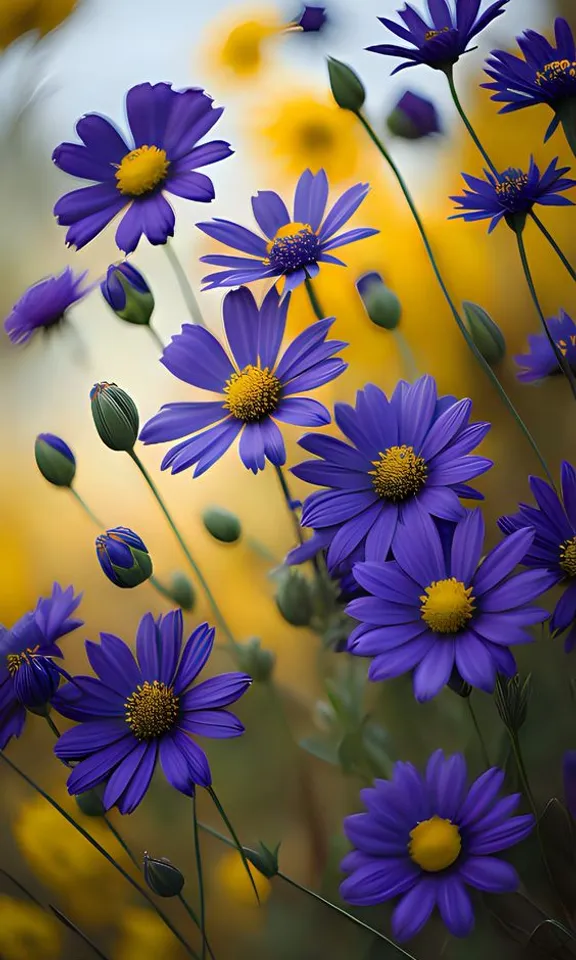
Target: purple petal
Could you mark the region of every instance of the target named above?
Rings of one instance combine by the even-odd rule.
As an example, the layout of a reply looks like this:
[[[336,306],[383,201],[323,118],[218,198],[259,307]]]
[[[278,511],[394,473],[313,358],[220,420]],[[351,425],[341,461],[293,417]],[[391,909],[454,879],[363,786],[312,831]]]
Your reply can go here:
[[[142,683],[142,675],[130,649],[121,639],[113,635],[102,633],[100,646],[88,640],[85,645],[88,658],[93,669],[110,688],[122,696],[128,696],[135,691],[138,685]]]
[[[514,867],[506,862],[490,856],[470,857],[462,864],[459,870],[460,877],[467,883],[480,890],[491,893],[500,893],[513,892],[519,888],[519,877]]]
[[[425,658],[433,647],[434,641],[430,635],[426,634],[403,644],[397,648],[375,657],[369,668],[368,678],[373,682],[389,679],[403,674],[411,670]]]
[[[319,427],[330,423],[330,414],[324,405],[313,399],[291,397],[282,400],[273,417],[281,422],[310,427]]]
[[[418,876],[418,869],[407,857],[399,858],[374,859],[372,863],[357,870],[340,885],[340,896],[349,903],[360,906],[380,903],[407,891],[413,886]]]
[[[356,228],[333,237],[322,245],[322,251],[331,250],[375,235],[381,232],[376,228]]]
[[[179,727],[186,732],[211,738],[231,738],[239,736],[244,732],[244,726],[234,714],[224,709],[208,709],[204,710],[196,710],[192,713],[185,715],[179,722]]]
[[[456,527],[452,544],[451,557],[451,574],[458,580],[467,585],[471,582],[475,571],[481,558],[485,533],[485,526],[481,510],[474,510],[469,512],[464,520]]]
[[[249,365],[257,365],[258,358],[259,311],[252,293],[245,287],[241,287],[237,290],[230,291],[224,298],[223,307],[224,325],[228,342],[233,355],[240,370]]]
[[[258,335],[259,355],[261,365],[270,369],[274,369],[284,333],[290,296],[281,299],[274,285],[261,303]]]
[[[106,785],[103,797],[103,802],[106,809],[109,809],[116,804],[122,793],[126,790],[138,768],[148,748],[148,743],[145,741],[140,741],[135,745],[133,750],[128,755],[119,765],[113,773]],[[153,747],[153,752],[156,753],[156,745],[154,742]]]
[[[444,638],[435,642],[419,663],[414,672],[413,683],[415,698],[420,702],[424,702],[436,696],[449,680],[454,666],[455,646],[453,639]]]
[[[164,737],[160,742],[159,749],[161,766],[168,782],[178,791],[188,796],[195,796],[195,780],[184,753],[179,748],[174,740],[174,732]]]
[[[197,685],[182,696],[181,701],[182,712],[210,709],[226,706],[236,701],[246,692],[252,681],[251,677],[244,673],[233,672],[210,678]]]
[[[137,768],[117,804],[120,813],[124,815],[130,814],[135,810],[142,800],[150,784],[155,769],[158,750],[158,745],[156,741],[149,742]]]
[[[416,935],[427,922],[436,903],[436,888],[434,879],[425,877],[418,880],[414,887],[401,898],[392,915],[392,930],[394,938],[402,942],[410,939]]]
[[[464,937],[469,935],[474,925],[474,915],[470,898],[458,876],[454,875],[439,876],[436,891],[438,906],[442,919],[449,930],[455,937]]]
[[[239,454],[244,466],[255,474],[260,470],[263,470],[265,466],[265,452],[264,441],[260,423],[246,423],[242,432],[239,445]]]
[[[260,431],[264,447],[265,456],[273,465],[279,467],[284,465],[286,461],[286,451],[282,435],[278,427],[271,418],[263,420],[260,424]]]
[[[522,561],[527,553],[534,539],[535,532],[532,528],[527,527],[512,534],[491,550],[479,568],[474,579],[474,595],[479,598],[491,590],[509,575],[516,565]]]
[[[234,373],[234,368],[220,343],[213,334],[198,325],[184,324],[180,334],[174,336],[164,351],[161,362],[173,375],[191,385],[221,393],[226,382]]]
[[[346,191],[335,203],[325,220],[320,230],[320,238],[323,244],[347,222],[363,201],[370,189],[368,184],[357,184]]]
[[[141,620],[136,634],[137,656],[144,681],[152,682],[158,680],[160,671],[160,660],[161,640],[158,628],[151,613],[147,613]]]
[[[210,202],[214,199],[215,195],[214,185],[209,177],[196,171],[188,171],[169,176],[165,184],[165,189],[169,192],[179,197],[200,202]]]
[[[141,442],[148,444],[173,440],[189,435],[205,428],[229,415],[229,411],[218,401],[175,403],[164,405],[159,412],[148,421],[141,430],[139,438]]]
[[[55,745],[54,752],[61,760],[77,760],[82,759],[114,743],[128,735],[129,731],[125,719],[114,719],[98,720],[82,723],[78,726],[64,732]]]
[[[178,697],[185,691],[204,667],[211,653],[214,641],[215,631],[205,623],[197,627],[189,638],[185,646],[175,679],[174,692]]]
[[[175,677],[176,669],[180,653],[183,630],[183,620],[182,609],[172,611],[160,618],[159,625],[161,643],[160,648],[160,667],[159,680],[172,687]]]
[[[200,746],[197,745],[187,734],[183,733],[177,728],[169,735],[174,747],[181,753],[187,764],[191,776],[194,783],[206,787],[210,786],[212,780],[210,769],[206,755]]]
[[[227,245],[263,260],[267,255],[266,241],[247,229],[230,221],[215,217],[212,221],[197,223],[197,227],[209,236]]]
[[[484,643],[477,636],[470,632],[463,636],[456,637],[456,666],[464,681],[490,694],[494,689],[496,678],[496,665]]]
[[[128,754],[138,747],[138,742],[130,732],[126,737],[102,749],[86,759],[81,761],[74,769],[68,778],[67,785],[69,793],[73,795],[87,791],[107,779],[108,776]]]
[[[269,239],[273,239],[280,228],[290,222],[290,216],[285,204],[278,194],[272,191],[261,191],[252,197],[252,207],[256,221],[261,230]]]

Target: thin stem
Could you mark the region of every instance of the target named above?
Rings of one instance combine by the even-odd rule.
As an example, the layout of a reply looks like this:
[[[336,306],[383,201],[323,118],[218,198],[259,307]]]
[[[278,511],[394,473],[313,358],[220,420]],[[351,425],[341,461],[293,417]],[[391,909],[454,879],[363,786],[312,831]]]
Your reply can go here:
[[[164,250],[173,270],[188,310],[194,323],[206,328],[206,325],[200,307],[185,271],[178,257],[172,244],[168,241],[164,246]]]
[[[102,960],[108,960],[108,958],[90,938],[86,933],[85,933],[63,913],[57,908],[53,904],[49,904],[50,910],[62,925],[73,932],[77,936]]]
[[[532,209],[529,215],[535,223],[554,250],[570,275],[573,280],[576,281],[576,272],[553,237],[539,218]]]
[[[196,926],[200,931],[201,927],[200,920],[191,906],[181,893],[178,895],[178,899]],[[215,960],[215,956],[213,951],[207,938],[206,939],[206,946],[212,960]]]
[[[278,478],[282,491],[286,505],[290,514],[297,538],[301,546],[304,542],[304,539],[300,521],[293,506],[293,500],[282,466],[275,465],[276,474]]]
[[[462,106],[455,87],[452,66],[445,71],[453,101],[456,108],[469,134],[480,153],[493,174],[498,175],[496,168],[482,144],[467,116]]]
[[[537,806],[532,792],[524,762],[518,737],[515,733],[509,730],[509,734],[512,748],[522,787],[536,821],[537,825],[539,817]]]
[[[53,733],[58,740],[61,735],[59,730],[57,726],[48,713],[45,717],[47,723],[50,729]]]
[[[0,875],[6,878],[19,890],[37,906],[44,910],[43,904],[19,881],[3,868],[0,868]]]
[[[70,492],[82,509],[97,527],[102,530],[105,529],[105,525],[101,521],[93,512],[88,505],[78,493],[74,487],[69,487]]]
[[[492,766],[486,744],[472,703],[470,694],[466,699],[471,719],[479,741],[484,763],[487,769]]]
[[[135,866],[140,872],[141,864],[137,859],[119,832],[110,820],[106,814],[104,814],[103,818],[110,832]]]
[[[397,327],[392,332],[397,344],[400,355],[407,375],[410,380],[415,380],[419,375],[414,356],[410,347],[404,336]]]
[[[200,909],[200,926],[202,938],[202,960],[205,960],[206,956],[207,939],[206,932],[206,921],[205,898],[204,884],[202,864],[196,802],[196,795],[192,796],[193,818],[193,824],[195,855],[196,866],[199,889]]]
[[[226,813],[212,786],[209,786],[207,789],[220,815],[232,837],[234,844],[240,855],[245,869],[249,878],[257,900],[260,905],[260,899],[256,884],[243,848],[233,826]]]
[[[305,281],[305,285],[309,300],[317,319],[321,320],[325,318],[326,314],[323,309],[315,290],[311,279],[307,274]]]
[[[149,323],[147,325],[149,332],[153,339],[155,343],[159,348],[163,352],[165,348],[165,345],[162,339],[154,327]]]

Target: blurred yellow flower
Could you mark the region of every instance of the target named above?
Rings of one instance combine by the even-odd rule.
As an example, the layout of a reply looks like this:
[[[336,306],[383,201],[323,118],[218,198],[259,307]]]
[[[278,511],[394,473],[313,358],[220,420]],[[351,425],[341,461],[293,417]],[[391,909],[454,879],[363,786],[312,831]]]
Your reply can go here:
[[[46,912],[34,904],[0,895],[0,956],[5,960],[56,960],[60,956],[61,938],[58,922]]]
[[[24,542],[24,532],[7,513],[0,514],[0,528],[2,532],[0,539],[0,624],[10,626],[29,609],[34,608],[36,600],[31,582],[28,550]]]
[[[240,906],[257,906],[254,891],[246,872],[245,867],[239,854],[231,849],[221,856],[214,867],[214,881],[217,890],[233,903]],[[261,903],[265,903],[271,893],[271,882],[254,867],[250,866],[251,873],[258,891]]]
[[[184,956],[173,935],[156,914],[146,909],[136,908],[129,908],[123,913],[121,923],[122,929],[113,954],[114,960],[141,960],[145,957],[158,958],[165,960],[175,960]]]
[[[220,79],[229,80],[253,80],[266,65],[268,52],[267,46],[272,37],[277,36],[285,30],[285,26],[269,8],[261,8],[244,12],[243,18],[230,25],[230,14],[229,10],[221,17],[211,23],[210,35],[202,46],[203,54],[207,69]]]
[[[17,39],[30,31],[37,31],[42,37],[61,24],[73,11],[77,4],[77,0],[2,0],[0,7],[0,49],[4,49]]]

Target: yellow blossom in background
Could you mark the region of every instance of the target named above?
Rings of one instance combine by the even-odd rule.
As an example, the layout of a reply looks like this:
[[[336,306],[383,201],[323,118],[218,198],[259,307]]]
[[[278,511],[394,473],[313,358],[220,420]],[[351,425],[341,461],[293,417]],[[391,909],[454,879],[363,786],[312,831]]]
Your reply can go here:
[[[285,26],[270,7],[264,7],[257,9],[245,10],[240,20],[235,10],[232,21],[229,8],[223,15],[210,24],[210,33],[201,47],[206,73],[224,81],[247,81],[255,79],[268,63],[271,39],[277,37],[285,30]]]
[[[258,907],[253,888],[247,875],[245,867],[239,854],[233,849],[223,854],[216,863],[213,870],[214,889],[234,904],[243,907]],[[272,889],[270,881],[254,867],[250,864],[250,869],[261,903],[265,903],[271,893]]]
[[[184,955],[173,935],[157,915],[149,910],[140,908],[129,908],[122,914],[121,931],[113,953],[113,960],[143,960],[143,958],[157,958],[157,960],[180,960]]]
[[[4,960],[59,960],[61,947],[61,932],[58,922],[50,915],[35,904],[0,895],[0,957]]]
[[[30,576],[29,565],[29,548],[24,539],[25,530],[18,524],[14,524],[14,516],[7,513],[0,513],[0,624],[9,627],[28,610],[35,606],[36,598]]]
[[[0,49],[4,49],[20,37],[32,31],[37,31],[40,36],[44,36],[63,22],[73,11],[77,5],[77,0],[2,0],[0,7]]]

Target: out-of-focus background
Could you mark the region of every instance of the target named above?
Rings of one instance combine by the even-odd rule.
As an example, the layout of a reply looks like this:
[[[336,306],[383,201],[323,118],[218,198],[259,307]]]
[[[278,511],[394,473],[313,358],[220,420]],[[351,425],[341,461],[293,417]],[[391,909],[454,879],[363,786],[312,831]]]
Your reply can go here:
[[[30,6],[30,24],[49,27],[39,2],[0,0],[0,314],[4,316],[29,284],[69,264],[97,279],[118,256],[110,229],[79,253],[69,251],[51,212],[56,199],[75,185],[51,164],[52,149],[63,140],[74,140],[74,123],[84,112],[102,112],[122,123],[124,94],[133,83],[162,80],[204,87],[226,108],[217,133],[234,145],[234,157],[210,169],[217,195],[210,208],[177,201],[176,248],[197,291],[204,271],[197,258],[212,249],[194,221],[217,215],[251,225],[250,194],[272,188],[289,198],[304,167],[326,167],[335,196],[357,180],[370,181],[373,190],[355,218],[358,225],[377,226],[381,234],[344,250],[348,270],[324,265],[317,284],[322,303],[336,316],[335,335],[350,342],[347,374],[321,392],[325,402],[348,399],[369,379],[388,390],[406,373],[395,337],[370,323],[354,288],[358,274],[376,268],[403,302],[402,327],[419,371],[436,375],[442,392],[473,397],[477,417],[494,421],[484,452],[495,460],[495,468],[481,480],[491,544],[498,540],[494,520],[527,496],[527,475],[539,469],[528,446],[470,358],[439,293],[412,222],[380,158],[351,116],[336,109],[327,90],[326,53],[354,65],[369,90],[368,108],[375,127],[384,134],[386,114],[407,88],[435,98],[446,135],[417,143],[391,142],[429,227],[443,270],[456,297],[479,302],[501,324],[509,349],[500,375],[553,467],[574,456],[574,417],[560,377],[532,389],[516,384],[513,357],[539,327],[519,268],[512,236],[503,225],[489,238],[484,225],[447,221],[463,170],[477,174],[482,166],[448,99],[443,76],[421,67],[390,77],[394,62],[363,50],[387,37],[376,17],[394,14],[397,0],[326,0],[329,24],[320,35],[281,34],[275,28],[299,15],[298,2],[264,0],[256,8],[237,0],[163,0],[81,0],[67,17],[72,0],[45,0],[50,18],[63,24],[43,38],[22,31],[22,9]],[[116,320],[97,291],[74,311],[69,326],[20,350],[0,335],[0,622],[9,626],[57,581],[82,591],[83,631],[65,643],[69,669],[84,669],[83,637],[96,639],[101,629],[131,640],[141,614],[168,609],[149,586],[120,591],[103,577],[94,554],[95,529],[66,492],[49,486],[35,469],[32,446],[39,431],[57,432],[72,446],[78,459],[77,489],[108,526],[129,525],[146,540],[160,578],[186,566],[184,558],[128,457],[103,447],[92,425],[88,394],[95,380],[116,381],[134,397],[144,422],[163,402],[192,398],[194,391],[170,378],[147,331]],[[322,734],[323,676],[339,672],[338,656],[320,652],[316,635],[287,625],[276,609],[269,563],[250,548],[249,538],[258,539],[279,562],[294,542],[273,471],[255,477],[242,467],[233,449],[202,477],[159,475],[160,448],[140,451],[196,553],[238,639],[257,637],[276,654],[283,715],[267,687],[254,685],[238,710],[248,729],[241,741],[208,744],[216,783],[245,843],[281,843],[281,867],[301,882],[337,898],[342,816],[358,808],[360,780],[294,746],[301,737]],[[181,957],[175,941],[107,864],[40,800],[2,769],[0,862],[45,902],[57,904],[102,945],[113,960]],[[237,855],[207,839],[208,919],[213,947],[222,960],[390,957],[379,944],[281,883],[260,878],[263,907],[256,907]],[[574,17],[572,1],[510,0],[509,9],[479,39],[479,48],[458,63],[457,78],[464,102],[498,166],[526,166],[532,152],[539,162],[571,159],[560,132],[544,146],[545,107],[500,118],[481,83],[483,57],[494,47],[512,46],[515,34],[528,27],[550,31],[555,13]],[[562,645],[544,638],[519,656],[522,670],[534,672],[535,692],[524,739],[535,791],[544,798],[558,792],[561,751],[576,744]],[[448,690],[426,707],[414,704],[406,679],[369,689],[365,705],[388,732],[388,756],[422,761],[435,746],[466,751],[473,771],[480,763],[462,702]],[[6,960],[79,960],[92,954],[0,876],[0,956]],[[139,812],[120,826],[135,849],[173,858],[187,876],[194,897],[190,804],[159,779]],[[142,241],[132,261],[145,273],[156,295],[155,325],[166,341],[187,319],[184,303],[162,251]],[[420,960],[515,956],[514,947],[487,922],[463,945],[432,924],[411,948]],[[548,315],[574,308],[569,280],[538,234],[529,229],[527,239],[539,292]],[[60,798],[65,797],[63,770],[52,757],[49,732],[38,719],[10,753]],[[246,536],[228,547],[211,541],[200,520],[201,510],[215,503],[239,513]],[[576,256],[576,236],[570,211],[549,209],[544,220],[570,259]],[[289,309],[292,334],[314,319],[304,294],[298,290]],[[477,696],[480,719],[496,748],[500,725],[491,700]],[[219,330],[221,292],[198,294],[210,326]],[[371,924],[385,928],[387,908],[359,911]],[[296,428],[286,428],[290,464],[299,461]],[[201,596],[187,627],[209,616]],[[225,651],[214,657],[213,670],[233,669]],[[88,825],[109,846],[109,835],[101,822]]]

